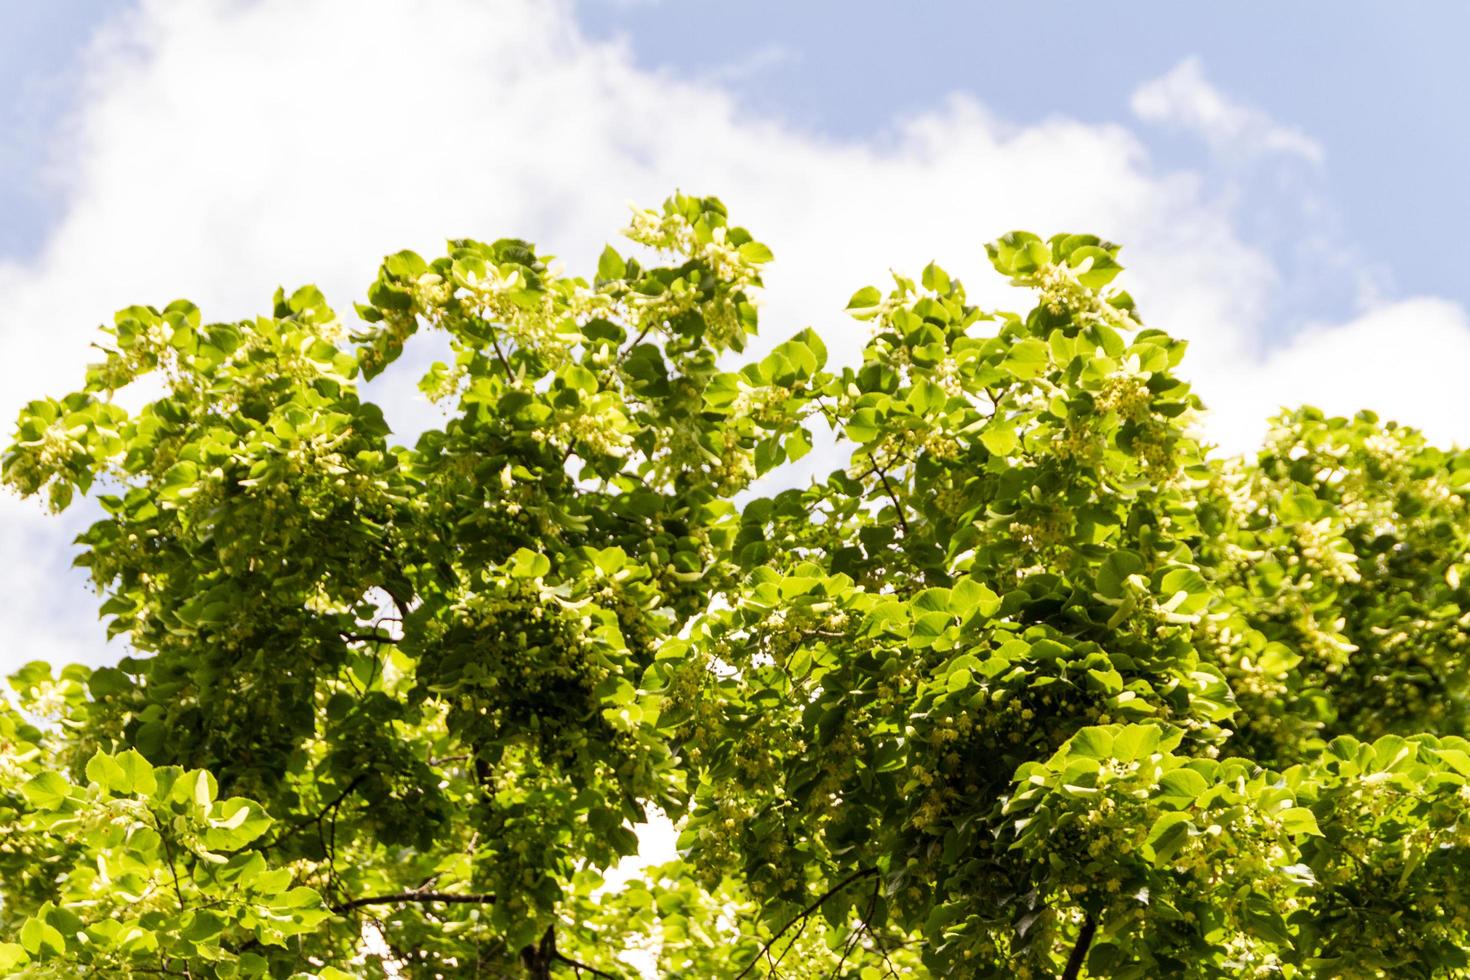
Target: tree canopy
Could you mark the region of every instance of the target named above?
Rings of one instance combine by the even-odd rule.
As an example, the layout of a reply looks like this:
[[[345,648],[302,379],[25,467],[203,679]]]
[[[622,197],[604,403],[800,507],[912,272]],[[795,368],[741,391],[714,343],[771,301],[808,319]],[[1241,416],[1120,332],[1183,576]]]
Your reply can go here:
[[[568,276],[524,240],[451,241],[445,256],[390,255],[349,324],[311,287],[276,294],[268,316],[211,324],[188,301],[120,310],[80,390],[27,405],[3,462],[5,483],[60,510],[89,493],[100,517],[77,541],[109,631],[130,648],[115,667],[25,665],[0,704],[0,972],[19,977],[634,977],[637,961],[668,977],[1418,977],[1470,975],[1470,510],[1470,458],[1366,412],[1347,420],[1306,408],[1281,415],[1254,459],[1208,453],[1193,433],[1201,402],[1177,373],[1186,345],[1142,323],[1130,295],[1116,288],[1118,246],[1093,236],[1010,233],[988,247],[992,263],[1034,306],[1024,314],[979,309],[939,266],[855,293],[848,311],[872,329],[859,365],[833,366],[812,329],[748,358],[766,249],[717,200],[680,195],[632,218],[630,255],[608,246],[591,279]],[[453,353],[419,381],[445,420],[404,446],[359,385],[398,365],[412,335],[437,330]],[[676,824],[680,857],[619,882],[603,877],[639,847],[638,826],[660,812]],[[759,482],[822,444],[843,461],[829,476],[764,496]]]

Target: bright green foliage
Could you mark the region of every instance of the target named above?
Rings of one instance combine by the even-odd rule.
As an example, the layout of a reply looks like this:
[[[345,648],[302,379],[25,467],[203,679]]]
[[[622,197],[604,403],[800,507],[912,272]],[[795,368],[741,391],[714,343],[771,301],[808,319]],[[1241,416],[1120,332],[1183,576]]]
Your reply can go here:
[[[115,669],[26,667],[0,729],[0,965],[18,975],[471,976],[631,975],[635,955],[665,976],[1441,976],[1466,971],[1470,928],[1470,676],[1463,665],[1470,606],[1470,454],[1436,451],[1411,430],[1301,411],[1281,418],[1257,460],[1212,458],[1190,435],[1199,401],[1176,374],[1185,344],[1139,323],[1112,244],[1090,236],[1009,235],[989,247],[995,268],[1039,299],[1027,315],[981,311],[940,267],[853,295],[848,310],[873,330],[859,365],[831,371],[811,329],[742,362],[767,251],[711,200],[680,196],[633,219],[634,256],[606,248],[591,281],[567,277],[524,241],[452,241],[446,257],[389,256],[351,333],[313,287],[278,294],[270,317],[208,325],[190,303],[122,310],[83,391],[27,406],[4,464],[8,484],[60,508],[94,490],[105,515],[79,539],[110,624],[134,649]],[[404,447],[356,383],[390,369],[420,329],[440,330],[454,355],[420,381],[447,420]],[[677,821],[682,858],[613,888],[602,875],[639,846],[635,827],[656,807]],[[751,482],[810,451],[828,429],[847,464],[811,486],[757,498]],[[130,414],[112,396],[146,375],[158,398]]]
[[[1470,456],[1435,450],[1413,429],[1380,425],[1370,412],[1353,419],[1325,419],[1315,410],[1304,409],[1279,421],[1255,467],[1221,466],[1207,499],[1212,519],[1221,522],[1211,556],[1236,616],[1214,618],[1208,642],[1225,665],[1244,712],[1237,722],[1257,757],[1289,763],[1321,750],[1323,739],[1339,733],[1370,737],[1421,732],[1463,734],[1469,729],[1470,625],[1466,601],[1470,596],[1470,529],[1466,522],[1466,495],[1470,488]]]
[[[292,869],[270,867],[261,851],[251,847],[273,823],[259,805],[237,797],[219,798],[217,778],[208,771],[153,765],[135,749],[91,754],[76,779],[45,765],[57,736],[30,723],[9,704],[0,707],[0,745],[4,745],[4,796],[0,798],[0,867],[4,867],[8,942],[0,944],[0,967],[10,976],[128,975],[131,969],[161,963],[220,976],[262,976],[268,967],[267,950],[314,931],[330,914],[315,889],[297,885]],[[25,707],[34,709],[36,697],[82,698],[75,667],[55,685],[39,663],[19,674]]]

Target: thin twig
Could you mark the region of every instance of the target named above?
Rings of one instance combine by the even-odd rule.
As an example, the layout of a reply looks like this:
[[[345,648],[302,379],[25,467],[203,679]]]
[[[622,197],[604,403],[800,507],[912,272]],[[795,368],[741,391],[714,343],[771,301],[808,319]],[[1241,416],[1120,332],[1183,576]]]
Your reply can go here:
[[[361,773],[356,777],[331,801],[325,805],[315,817],[307,818],[295,823],[263,847],[274,847],[304,828],[314,825],[320,826],[322,820],[326,817],[328,813],[332,812],[354,791],[368,778],[369,773]]]
[[[881,881],[875,881],[874,890],[871,898],[867,915],[868,921],[868,934],[873,940],[874,944],[890,974],[895,977],[900,977],[889,956],[887,947],[878,931],[872,928],[871,919],[876,907],[881,885]]]
[[[909,529],[903,510],[885,472],[874,462],[872,471],[879,477],[887,495],[894,506],[899,523],[907,537]]]
[[[495,334],[495,326],[491,323],[489,331],[489,338],[493,349],[504,370],[505,375],[508,381],[512,377],[513,373],[507,360],[501,349]]]
[[[186,908],[175,865],[171,843],[167,834],[160,834],[160,838],[163,842],[166,856],[171,874],[173,885],[181,912]]]
[[[493,894],[459,894],[455,893],[410,891],[391,894],[363,897],[332,905],[331,910],[340,914],[362,907],[374,905],[413,903],[425,904],[432,903],[457,904],[492,904],[497,900]]]
[[[876,868],[866,868],[854,872],[830,888],[794,918],[781,927],[762,947],[762,948],[752,960],[733,980],[739,980],[749,974],[760,960],[778,939],[799,921],[803,921],[821,906],[826,901],[854,882],[876,874]]]
[[[836,980],[841,977],[843,968],[849,957],[860,941],[863,933],[867,929],[866,922],[860,922],[858,926],[843,945],[843,952],[831,975]]]
[[[810,921],[809,918],[804,917],[794,936],[790,940],[781,954],[772,961],[769,948],[767,952],[767,959],[771,966],[771,976],[775,977],[780,963],[790,952],[799,941]]]
[[[858,926],[853,932],[849,940],[844,946],[844,950],[841,958],[834,968],[832,975],[834,980],[842,975],[842,969],[850,956],[860,943],[864,932],[872,936],[871,920],[875,911],[882,881],[875,879],[873,893],[868,904],[867,911],[860,917]]]
[[[641,343],[645,339],[655,325],[650,321],[626,348],[620,351],[615,364],[620,367],[626,359]]]
[[[621,980],[617,976],[576,960],[557,950],[552,950],[552,961],[560,962],[570,966],[580,973],[585,972],[597,977],[605,978],[605,980]]]

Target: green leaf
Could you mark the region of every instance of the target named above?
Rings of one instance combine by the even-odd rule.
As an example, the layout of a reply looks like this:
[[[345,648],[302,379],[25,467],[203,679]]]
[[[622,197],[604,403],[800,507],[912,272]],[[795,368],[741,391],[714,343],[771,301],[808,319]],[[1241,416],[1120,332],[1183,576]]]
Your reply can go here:
[[[220,934],[227,923],[219,916],[208,910],[200,910],[189,914],[193,916],[181,931],[181,936],[186,940],[197,945],[207,942]]]
[[[1179,768],[1166,773],[1160,779],[1159,785],[1162,795],[1184,799],[1194,800],[1208,790],[1209,784],[1201,774],[1190,768]]]
[[[984,617],[994,616],[1001,606],[1001,600],[990,587],[972,578],[958,579],[951,592],[950,609],[961,616],[976,615]]]
[[[1039,237],[1029,232],[1012,231],[986,247],[996,269],[1003,274],[1014,276],[1035,272],[1040,264],[1046,262],[1048,257]]]
[[[878,306],[882,301],[882,295],[876,287],[869,286],[856,291],[849,300],[846,309],[851,310],[868,310]]]
[[[1028,338],[1015,343],[1009,350],[1000,367],[1015,378],[1021,380],[1033,380],[1045,373],[1049,365],[1049,348],[1045,342],[1032,338]]]
[[[1128,725],[1123,727],[1114,735],[1112,750],[1114,756],[1120,761],[1129,762],[1146,758],[1158,747],[1162,732],[1156,725]]]
[[[545,555],[521,547],[511,556],[509,572],[514,578],[531,579],[542,578],[550,572],[551,565],[549,559]]]
[[[738,250],[742,259],[753,264],[762,264],[770,262],[774,257],[770,249],[762,243],[751,241],[739,246]]]
[[[1287,809],[1277,815],[1285,832],[1297,835],[1323,836],[1315,816],[1311,810],[1304,807],[1295,806]]]
[[[1123,270],[1110,252],[1102,248],[1094,246],[1085,246],[1074,250],[1069,259],[1069,264],[1079,270],[1074,273],[1081,283],[1091,289],[1099,289],[1107,285]]]
[[[813,448],[808,433],[803,429],[798,429],[787,437],[784,443],[784,447],[787,459],[792,462],[801,459]]]
[[[986,426],[980,433],[980,440],[987,450],[993,455],[1000,457],[1009,456],[1017,447],[1020,441],[1013,425],[1007,422],[993,422]]]
[[[224,850],[236,850],[256,839],[270,827],[271,820],[258,805],[242,798],[231,798],[215,804],[208,819],[209,828],[204,835],[205,845],[213,849]]]
[[[1068,742],[1070,754],[1096,759],[1106,759],[1111,757],[1113,752],[1113,735],[1106,727],[1089,727],[1079,730]]]
[[[46,951],[63,956],[67,950],[65,940],[60,931],[39,916],[33,916],[26,919],[19,930],[19,937],[24,950],[33,955],[39,955]]]
[[[63,777],[53,771],[44,771],[29,779],[22,787],[22,791],[27,800],[36,808],[42,810],[53,810],[59,808],[69,797],[71,786]]]
[[[428,265],[416,252],[405,250],[388,256],[384,259],[383,268],[392,277],[407,281],[413,281],[428,271]]]
[[[207,809],[214,801],[218,789],[214,776],[205,769],[192,772],[175,784],[173,792],[175,798],[181,802],[188,801],[199,807]]]
[[[313,889],[308,887],[295,887],[284,893],[279,897],[277,907],[297,909],[310,909],[321,908],[323,904],[319,894]]]
[[[874,410],[865,408],[857,410],[846,422],[844,428],[845,433],[848,438],[861,445],[865,445],[876,440],[882,434],[882,427]]]
[[[10,972],[25,964],[29,958],[24,947],[20,944],[12,942],[0,942],[0,971]]]
[[[598,278],[602,280],[616,280],[623,279],[626,274],[626,264],[624,259],[609,245],[604,248],[598,262]]]
[[[1190,815],[1180,812],[1167,812],[1155,818],[1145,842],[1153,851],[1159,865],[1167,865],[1189,838],[1193,827]]]
[[[921,280],[924,287],[942,295],[948,293],[951,287],[951,280],[947,273],[935,263],[931,262],[923,270]]]
[[[1096,573],[1096,585],[1098,593],[1108,599],[1121,599],[1125,593],[1124,585],[1128,578],[1144,571],[1144,563],[1137,554],[1127,551],[1118,551],[1111,554],[1100,564]]]
[[[121,794],[131,793],[131,783],[122,767],[109,755],[99,750],[91,758],[84,769],[88,779],[106,790]]]

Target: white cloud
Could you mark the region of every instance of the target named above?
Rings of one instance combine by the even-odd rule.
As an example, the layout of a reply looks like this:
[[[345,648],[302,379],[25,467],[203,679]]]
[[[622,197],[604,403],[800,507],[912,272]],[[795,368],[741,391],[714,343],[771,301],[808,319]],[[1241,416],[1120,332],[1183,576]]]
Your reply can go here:
[[[1315,164],[1323,163],[1325,154],[1321,145],[1295,128],[1280,124],[1262,111],[1233,101],[1208,82],[1199,59],[1191,57],[1183,61],[1170,71],[1138,88],[1132,96],[1132,110],[1141,120],[1175,126],[1194,132],[1217,152],[1248,159],[1269,154],[1295,156]]]
[[[93,613],[96,601],[84,571],[70,567],[72,551],[68,543],[85,527],[93,515],[83,506],[59,518],[51,517],[29,502],[22,502],[7,493],[0,493],[0,592],[4,598],[4,619],[0,634],[0,674],[33,660],[45,660],[57,665],[78,660],[97,664],[103,656],[102,629]]]
[[[863,141],[824,139],[744,113],[714,82],[688,82],[637,68],[625,47],[585,39],[565,2],[429,0],[410,5],[382,0],[147,0],[95,50],[75,134],[66,214],[41,254],[28,263],[0,265],[1,420],[28,396],[66,390],[78,378],[95,325],[120,306],[190,297],[216,320],[258,313],[277,284],[319,283],[341,310],[360,297],[382,255],[407,246],[436,255],[446,237],[528,236],[584,270],[626,220],[625,202],[655,203],[675,188],[719,195],[776,252],[763,317],[766,344],[814,324],[841,360],[854,358],[867,333],[840,312],[851,292],[896,268],[915,272],[932,257],[966,278],[977,302],[1009,308],[1025,302],[990,272],[980,245],[1010,228],[1095,231],[1127,244],[1128,284],[1150,322],[1191,338],[1203,392],[1241,418],[1251,413],[1229,364],[1258,365],[1254,345],[1275,289],[1273,266],[1233,232],[1231,209],[1207,196],[1194,176],[1156,173],[1139,141],[1127,129],[1055,119],[1032,125],[1007,124],[960,97]],[[0,667],[44,653],[58,659],[103,656],[81,630],[57,630],[39,606],[13,605]],[[37,565],[67,554],[68,529],[25,520],[24,553],[16,517],[0,511],[4,548],[26,557],[0,565],[0,589],[27,596]],[[408,379],[379,389],[392,417],[413,425],[426,415]],[[1253,397],[1294,401],[1295,377],[1266,373],[1285,386]]]
[[[1436,298],[1415,298],[1382,305],[1344,324],[1317,327],[1295,337],[1288,345],[1258,357],[1232,359],[1202,367],[1212,409],[1206,431],[1225,451],[1244,452],[1260,445],[1268,415],[1303,404],[1313,404],[1329,414],[1349,416],[1364,408],[1377,412],[1383,420],[1413,425],[1439,444],[1470,445],[1470,420],[1464,411],[1465,376],[1470,367],[1470,316],[1458,305]]]

